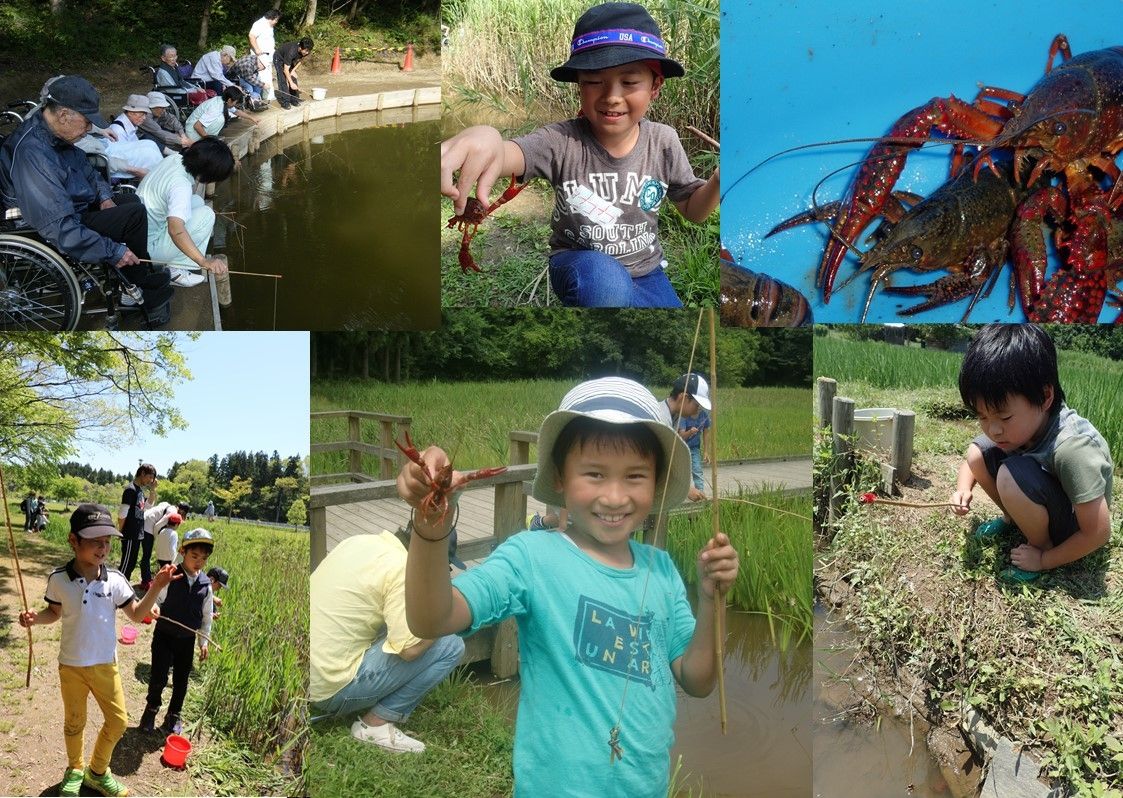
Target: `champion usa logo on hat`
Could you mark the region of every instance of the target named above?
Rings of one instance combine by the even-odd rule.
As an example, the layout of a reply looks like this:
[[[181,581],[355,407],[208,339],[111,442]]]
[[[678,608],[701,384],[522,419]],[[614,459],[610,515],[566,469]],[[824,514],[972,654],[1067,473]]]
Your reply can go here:
[[[640,208],[645,211],[650,211],[657,208],[666,194],[666,190],[663,184],[659,181],[653,178],[649,178],[640,188],[637,199]]]

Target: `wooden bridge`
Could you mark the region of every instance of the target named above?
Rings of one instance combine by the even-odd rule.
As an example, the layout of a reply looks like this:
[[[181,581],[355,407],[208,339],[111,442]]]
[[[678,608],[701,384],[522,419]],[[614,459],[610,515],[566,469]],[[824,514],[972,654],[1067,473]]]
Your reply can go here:
[[[396,435],[409,428],[410,418],[354,411],[332,411],[312,414],[313,418],[348,417],[350,437],[347,441],[311,444],[311,452],[348,451],[348,471],[335,474],[313,475],[313,481],[348,480],[337,484],[312,485],[310,501],[311,548],[313,570],[335,545],[353,535],[405,529],[411,508],[398,497],[395,478],[404,458],[393,443]],[[470,567],[511,535],[526,528],[528,515],[546,510],[543,504],[529,495],[538,466],[528,462],[530,446],[538,438],[535,432],[511,431],[508,471],[473,482],[459,497],[459,516],[456,524],[459,557]],[[719,463],[718,496],[774,489],[789,492],[808,492],[812,487],[811,458],[781,458]],[[467,641],[466,662],[491,657],[493,672],[503,677],[517,671],[517,652],[513,623],[505,622],[495,629],[482,630]],[[379,422],[381,445],[362,443],[359,423],[365,419]],[[378,458],[380,479],[362,473],[362,454]],[[667,510],[669,515],[699,511],[704,505],[687,502]],[[706,469],[706,493],[713,491]]]

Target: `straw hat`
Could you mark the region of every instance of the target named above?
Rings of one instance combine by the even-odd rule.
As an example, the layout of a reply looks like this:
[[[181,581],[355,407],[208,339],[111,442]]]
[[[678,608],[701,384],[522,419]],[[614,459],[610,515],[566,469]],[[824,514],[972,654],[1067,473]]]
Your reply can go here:
[[[674,507],[686,499],[691,482],[690,453],[688,447],[665,420],[664,405],[639,383],[626,378],[606,377],[581,383],[566,394],[557,410],[548,415],[541,426],[538,437],[538,467],[532,493],[535,498],[553,506],[565,506],[564,497],[557,488],[558,472],[553,461],[553,451],[558,435],[569,422],[578,417],[592,418],[611,424],[641,424],[653,431],[663,451],[663,472],[656,475],[655,502],[661,502],[666,491],[666,507]]]

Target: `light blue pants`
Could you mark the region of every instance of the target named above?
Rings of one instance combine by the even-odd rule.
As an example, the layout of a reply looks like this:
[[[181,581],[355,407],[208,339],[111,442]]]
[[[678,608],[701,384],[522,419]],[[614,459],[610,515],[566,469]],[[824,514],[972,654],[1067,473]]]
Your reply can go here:
[[[691,460],[691,470],[694,487],[699,490],[704,490],[703,468],[701,448],[690,448]]]
[[[460,660],[464,650],[464,641],[454,634],[439,638],[417,660],[407,661],[396,655],[386,653],[381,649],[385,638],[380,638],[374,642],[364,655],[354,679],[329,699],[314,703],[313,711],[331,715],[343,715],[364,713],[371,710],[382,719],[396,723],[404,721],[430,690],[442,681]]]

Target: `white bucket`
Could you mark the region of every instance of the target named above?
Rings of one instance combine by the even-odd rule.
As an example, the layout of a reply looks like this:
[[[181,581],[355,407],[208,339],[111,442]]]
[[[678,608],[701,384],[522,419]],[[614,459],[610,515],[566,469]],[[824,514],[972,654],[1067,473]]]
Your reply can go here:
[[[313,100],[321,100],[325,99],[326,95],[326,88],[312,88],[311,95]]]
[[[859,448],[869,451],[886,460],[891,459],[893,450],[893,423],[897,412],[896,408],[867,408],[855,410],[854,415],[854,426]]]

